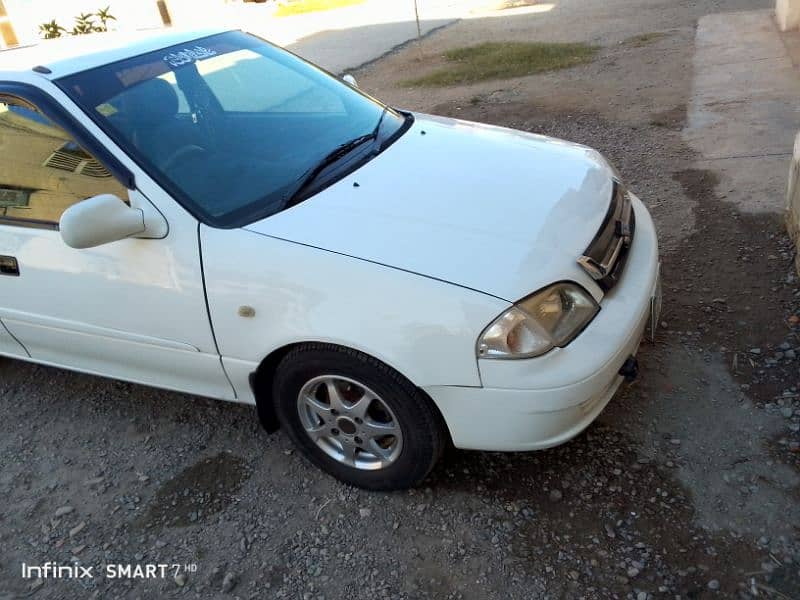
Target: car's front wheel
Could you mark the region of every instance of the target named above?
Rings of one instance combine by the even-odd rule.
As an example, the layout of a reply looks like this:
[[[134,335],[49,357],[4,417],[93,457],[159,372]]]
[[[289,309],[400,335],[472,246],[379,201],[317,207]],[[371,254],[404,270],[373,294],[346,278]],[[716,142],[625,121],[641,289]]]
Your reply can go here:
[[[445,449],[446,435],[441,416],[428,398],[404,377],[380,361],[356,351],[326,344],[311,343],[300,345],[291,350],[278,365],[273,382],[273,395],[279,420],[294,442],[310,460],[332,475],[350,484],[373,490],[400,489],[417,485],[427,476]]]

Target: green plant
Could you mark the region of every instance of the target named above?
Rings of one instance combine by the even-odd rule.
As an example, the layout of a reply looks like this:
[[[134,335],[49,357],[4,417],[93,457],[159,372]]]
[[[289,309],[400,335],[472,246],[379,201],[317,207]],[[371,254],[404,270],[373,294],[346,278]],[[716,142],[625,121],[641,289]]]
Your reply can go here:
[[[39,27],[39,31],[44,39],[52,39],[57,38],[67,31],[64,27],[60,26],[54,19],[49,22],[41,24]]]
[[[57,23],[55,19],[51,20],[50,22],[41,24],[39,28],[40,35],[45,39],[52,39],[60,37],[65,34],[78,35],[108,31],[108,22],[117,19],[110,12],[110,5],[93,13],[82,13],[74,18],[75,23],[72,29],[68,30]],[[99,19],[98,23],[95,19]]]
[[[75,24],[70,33],[74,35],[88,34],[97,31],[94,21],[94,13],[82,13],[75,17]]]
[[[95,13],[100,21],[100,25],[97,30],[100,31],[108,31],[107,25],[108,21],[113,20],[117,18],[110,14],[110,6],[105,7],[107,8],[100,9]]]

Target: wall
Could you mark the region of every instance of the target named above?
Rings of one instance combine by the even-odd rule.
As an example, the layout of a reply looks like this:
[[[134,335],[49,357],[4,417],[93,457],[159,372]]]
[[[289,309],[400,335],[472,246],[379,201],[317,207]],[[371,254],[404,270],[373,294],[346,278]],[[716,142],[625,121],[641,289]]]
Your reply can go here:
[[[793,156],[789,172],[787,195],[787,227],[798,248],[800,248],[800,132],[795,139]],[[784,32],[800,30],[800,0],[776,0],[775,16],[779,29]],[[797,252],[795,262],[797,271],[800,275],[800,252]],[[789,45],[790,53],[793,46]],[[783,34],[792,36],[796,34]],[[795,65],[799,64],[795,59]]]
[[[776,18],[780,30],[785,31],[794,30],[800,28],[800,0],[776,0]]]
[[[11,46],[17,44],[18,40],[9,16],[4,4],[3,0],[0,0],[0,48]]]
[[[789,232],[795,242],[796,246],[800,247],[800,132],[795,139],[793,158],[790,167],[787,196],[787,224]],[[800,275],[800,253],[797,253],[795,261],[797,270]]]

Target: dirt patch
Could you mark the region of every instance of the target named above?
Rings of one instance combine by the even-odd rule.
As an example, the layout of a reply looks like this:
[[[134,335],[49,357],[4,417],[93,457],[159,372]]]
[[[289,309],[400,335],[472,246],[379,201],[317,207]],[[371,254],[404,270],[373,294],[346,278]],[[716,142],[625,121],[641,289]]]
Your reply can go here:
[[[223,510],[235,500],[235,496],[251,473],[244,459],[228,453],[221,453],[213,457],[204,459],[187,468],[159,488],[150,506],[139,525],[144,528],[160,526],[184,527],[203,521],[210,516]]]
[[[402,85],[409,87],[422,86],[447,86],[469,84],[488,80],[507,79],[568,68],[591,61],[598,50],[595,46],[579,43],[501,42],[487,42],[474,46],[451,49],[445,52],[444,57],[448,62],[447,67],[414,79],[403,81]]]
[[[652,458],[640,455],[641,444],[616,423],[594,427],[567,446],[527,455],[515,455],[457,452],[448,457],[447,466],[437,473],[436,488],[454,488],[466,494],[477,489],[485,502],[492,502],[503,508],[504,516],[499,517],[491,543],[511,552],[510,562],[533,577],[553,581],[549,590],[570,596],[581,593],[639,593],[668,589],[687,598],[705,592],[710,581],[720,582],[720,592],[732,597],[768,554],[727,534],[708,531],[692,523],[695,511],[691,495],[679,481],[677,464],[663,456]]]
[[[691,62],[695,22],[690,13],[695,10],[702,15],[703,7],[674,6],[676,13],[682,11],[680,18],[666,17],[654,6],[645,11],[626,12],[623,2],[589,8],[584,3],[569,0],[552,4],[552,8],[538,12],[510,14],[515,11],[498,11],[490,16],[465,19],[355,72],[361,88],[397,107],[428,112],[435,106],[450,102],[465,107],[473,97],[493,98],[555,111],[591,112],[612,121],[647,125],[652,114],[685,103],[690,92]],[[444,55],[451,49],[498,40],[513,42],[584,42],[601,48],[592,61],[570,69],[503,80],[484,81],[458,87],[410,89],[401,84],[410,74],[418,78],[450,66]],[[626,39],[652,31],[653,27],[664,28],[665,35],[656,42],[637,47],[624,43]],[[582,19],[568,17],[580,10]],[[659,19],[650,18],[659,13]]]
[[[664,267],[665,277],[669,282],[673,305],[666,316],[670,329],[686,332],[686,339],[697,338],[697,342],[721,353],[733,376],[755,401],[764,404],[792,394],[799,383],[800,327],[789,318],[800,313],[800,301],[796,279],[792,271],[793,250],[780,215],[767,214],[753,215],[739,213],[734,206],[718,199],[714,192],[719,177],[709,171],[690,169],[676,172],[675,177],[683,186],[688,196],[696,201],[697,230]]]
[[[651,126],[661,127],[678,131],[682,130],[685,126],[687,121],[687,106],[683,104],[667,110],[653,113],[650,120]]]
[[[667,32],[651,32],[649,33],[637,34],[637,35],[627,38],[623,43],[628,46],[637,48],[654,43],[669,35]]]
[[[661,345],[642,356],[648,365],[640,385],[630,391],[624,402],[642,412],[642,422],[649,432],[642,444],[642,452],[653,460],[671,462],[679,479],[691,494],[695,511],[691,519],[697,526],[713,531],[729,531],[755,540],[767,532],[791,537],[799,534],[796,524],[800,522],[800,476],[794,468],[792,454],[774,444],[774,437],[788,432],[786,419],[753,403],[731,377],[719,354],[681,341],[682,332],[663,332]]]

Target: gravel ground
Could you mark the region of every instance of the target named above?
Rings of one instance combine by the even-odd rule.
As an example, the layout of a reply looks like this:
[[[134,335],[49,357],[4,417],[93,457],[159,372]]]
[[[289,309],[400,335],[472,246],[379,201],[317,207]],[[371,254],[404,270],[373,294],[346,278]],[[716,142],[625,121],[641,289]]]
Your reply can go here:
[[[610,0],[582,8],[582,18],[570,28],[565,16],[581,2],[562,0],[547,18],[517,17],[465,20],[356,72],[361,87],[397,105],[520,128],[590,144],[607,154],[652,210],[662,239],[665,309],[658,342],[641,347],[641,378],[619,393],[595,425],[568,445],[534,454],[509,454],[450,451],[422,488],[398,493],[368,493],[336,483],[299,457],[283,433],[263,434],[249,408],[8,360],[0,366],[0,597],[71,598],[427,598],[502,599],[513,598],[800,597],[800,293],[791,268],[792,251],[778,215],[742,215],[726,203],[714,173],[698,169],[680,137],[690,88],[693,23],[704,13],[760,7],[765,2]],[[407,90],[397,83],[408,74],[397,66],[416,61],[417,73],[435,66],[442,49],[460,39],[493,39],[581,39],[604,46],[596,63],[560,73],[444,90]],[[20,565],[48,562],[92,567],[97,577],[65,581],[23,579]],[[102,575],[107,564],[178,564],[162,579],[113,579]],[[666,30],[646,46],[625,43],[630,36]]]

